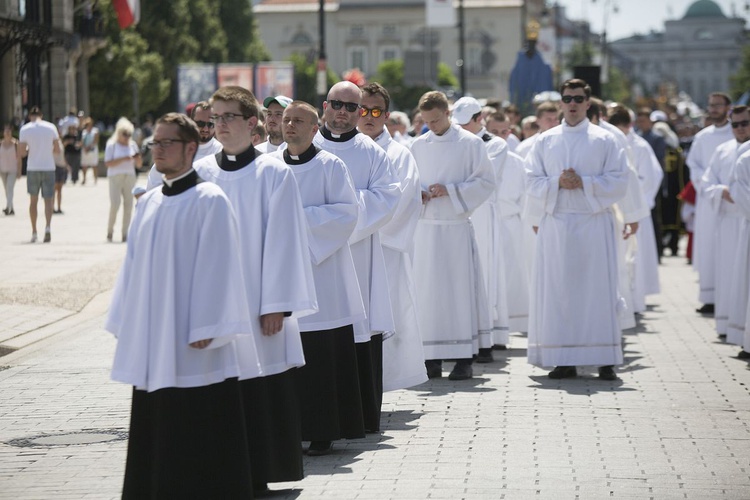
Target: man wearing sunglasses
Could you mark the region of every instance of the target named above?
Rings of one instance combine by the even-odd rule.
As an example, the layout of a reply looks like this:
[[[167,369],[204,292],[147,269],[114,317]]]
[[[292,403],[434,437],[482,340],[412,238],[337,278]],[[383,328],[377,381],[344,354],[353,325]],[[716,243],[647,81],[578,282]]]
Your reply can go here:
[[[692,262],[699,275],[699,300],[703,305],[695,311],[701,314],[713,314],[715,307],[715,257],[714,253],[715,227],[715,222],[709,202],[705,197],[701,184],[703,175],[710,165],[711,158],[718,146],[733,139],[732,128],[727,118],[731,103],[731,99],[725,94],[716,92],[709,95],[708,104],[708,116],[714,124],[705,128],[695,135],[687,156],[686,162],[690,171],[690,178],[696,190],[696,215],[694,233],[693,257]]]
[[[591,88],[584,80],[573,79],[565,82],[561,87],[564,123],[540,136],[526,159],[527,181],[527,195],[536,202],[529,205],[531,209],[542,209],[531,217],[540,221],[538,227],[534,279],[531,285],[528,362],[539,367],[555,367],[548,375],[553,379],[577,377],[576,366],[587,365],[599,366],[599,377],[604,380],[617,380],[613,366],[623,362],[621,325],[618,316],[618,263],[614,216],[611,207],[625,196],[628,186],[628,165],[623,151],[611,133],[591,123],[586,116],[590,103]]]
[[[211,120],[211,109],[210,104],[206,101],[200,101],[193,106],[190,110],[190,116],[195,122],[198,127],[200,134],[200,143],[196,152],[194,162],[206,156],[218,154],[222,149],[222,145],[215,137],[215,128],[214,124]],[[159,173],[154,163],[149,172],[146,189],[149,190],[157,186],[161,186],[163,181],[162,174]]]
[[[715,219],[715,234],[713,251],[715,256],[715,317],[717,333],[721,337],[726,337],[727,342],[737,345],[742,345],[742,331],[735,324],[729,336],[729,318],[731,305],[735,297],[745,297],[748,292],[743,293],[742,286],[747,286],[747,281],[744,277],[736,280],[738,286],[733,290],[732,284],[741,268],[733,266],[739,243],[738,239],[742,215],[730,193],[731,178],[738,158],[750,145],[750,111],[747,106],[735,106],[730,113],[730,121],[734,138],[720,145],[711,158],[709,165],[700,182],[703,198],[712,209]],[[745,308],[747,302],[746,298],[737,302],[737,307]]]
[[[474,97],[462,97],[454,103],[452,110],[452,120],[465,130],[482,139],[493,168],[496,187],[492,196],[472,213],[471,217],[482,262],[483,276],[487,294],[489,310],[492,314],[492,337],[480,337],[479,351],[475,361],[479,363],[488,363],[493,361],[492,350],[493,345],[506,346],[509,342],[509,317],[507,291],[507,284],[502,250],[495,238],[499,230],[499,216],[498,197],[508,152],[507,143],[502,139],[488,133],[482,122],[482,106]],[[522,294],[522,290],[517,290],[518,294]]]
[[[399,179],[401,195],[392,220],[380,229],[380,234],[388,277],[388,283],[396,333],[383,344],[383,390],[389,391],[411,387],[427,380],[422,343],[416,312],[415,293],[411,258],[414,242],[414,233],[421,209],[421,190],[416,163],[410,151],[391,136],[387,126],[389,118],[390,96],[387,90],[379,83],[371,83],[362,88],[361,115],[359,119],[358,129],[377,143],[386,153]]]
[[[299,412],[292,369],[304,365],[304,358],[297,318],[314,313],[317,307],[307,235],[307,225],[298,188],[292,170],[280,160],[256,151],[252,143],[253,134],[260,112],[260,105],[251,91],[238,86],[226,86],[218,89],[210,99],[217,140],[223,144],[222,152],[199,160],[194,166],[199,176],[220,186],[231,201],[239,222],[243,261],[243,270],[261,364],[264,377],[245,379],[241,373],[240,379],[246,407],[247,427],[254,485],[257,491],[263,491],[269,482],[292,481],[302,479],[302,463]]]
[[[383,254],[379,231],[392,218],[400,196],[398,178],[394,173],[386,153],[366,135],[358,133],[357,127],[362,111],[361,105],[362,93],[358,86],[344,80],[331,87],[324,105],[323,125],[313,140],[316,146],[337,156],[343,160],[350,172],[359,201],[359,216],[356,228],[349,240],[362,296],[368,318],[354,325],[365,428],[368,432],[377,432],[380,428],[380,412],[382,401],[382,344],[384,333],[393,333],[394,326]]]

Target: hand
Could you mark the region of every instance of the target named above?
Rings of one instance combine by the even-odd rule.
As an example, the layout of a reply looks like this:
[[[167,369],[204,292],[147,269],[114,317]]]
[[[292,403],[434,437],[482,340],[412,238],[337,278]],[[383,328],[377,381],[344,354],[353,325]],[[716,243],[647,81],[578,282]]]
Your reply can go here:
[[[734,201],[730,193],[728,188],[724,188],[723,192],[722,193],[722,199],[730,203],[734,203]]]
[[[429,192],[425,191],[421,191],[422,203],[422,204],[426,204],[431,198]]]
[[[538,234],[539,227],[537,226],[532,226],[533,230],[535,234]]]
[[[429,193],[432,198],[442,197],[443,196],[447,196],[448,194],[447,188],[441,184],[434,184],[428,187]]]
[[[189,346],[198,349],[203,349],[207,347],[211,344],[212,340],[213,339],[204,339],[206,340],[202,340],[190,343]]]
[[[283,311],[278,313],[271,313],[263,315],[262,314],[260,318],[262,330],[263,335],[267,336],[271,336],[281,331],[283,325],[284,315]]]
[[[583,186],[581,177],[577,174],[573,168],[568,169],[564,169],[559,179],[559,186],[564,189],[569,189],[569,190],[581,188]]]
[[[639,227],[639,223],[635,222],[636,223],[626,223],[624,228],[623,231],[623,240],[627,240],[630,236],[635,235]]]

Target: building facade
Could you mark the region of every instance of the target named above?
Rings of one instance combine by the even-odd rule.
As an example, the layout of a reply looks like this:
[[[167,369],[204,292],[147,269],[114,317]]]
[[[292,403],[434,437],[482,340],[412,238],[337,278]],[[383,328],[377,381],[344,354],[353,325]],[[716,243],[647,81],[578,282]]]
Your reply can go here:
[[[666,21],[664,32],[652,32],[646,35],[637,35],[612,42],[609,47],[613,55],[613,60],[633,81],[638,83],[646,95],[657,95],[661,85],[670,85],[689,94],[696,103],[705,107],[708,94],[714,91],[727,92],[730,87],[729,78],[739,70],[743,48],[748,42],[744,18],[726,16],[715,2],[708,0],[699,0],[690,5],[682,19]]]
[[[88,60],[104,43],[94,2],[74,0],[0,0],[0,116],[4,122],[23,118],[31,106],[39,105],[48,121],[65,114],[73,107],[88,112]]]
[[[459,42],[458,28],[433,28],[425,26],[425,0],[330,0],[325,3],[326,54],[329,67],[339,75],[350,69],[359,68],[369,79],[374,76],[380,63],[389,60],[405,59],[407,73],[424,73],[428,78],[437,61],[447,63],[458,76]],[[518,51],[522,45],[524,20],[524,2],[520,0],[464,0],[465,38],[465,69],[467,92],[476,97],[507,99],[509,77]],[[287,60],[292,53],[306,54],[310,60],[316,60],[319,44],[318,16],[319,0],[261,0],[253,6],[261,37],[274,60]],[[414,54],[424,54],[415,59]]]

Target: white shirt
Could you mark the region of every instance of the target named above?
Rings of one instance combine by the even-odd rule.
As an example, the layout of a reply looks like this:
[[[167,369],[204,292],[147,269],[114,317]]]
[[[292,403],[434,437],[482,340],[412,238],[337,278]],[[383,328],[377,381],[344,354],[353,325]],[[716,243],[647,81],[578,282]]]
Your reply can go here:
[[[127,157],[131,157],[139,153],[139,149],[136,143],[131,139],[128,145],[124,145],[117,142],[109,142],[106,146],[104,159],[105,163],[112,160]],[[121,163],[116,166],[107,168],[107,176],[124,175],[128,175],[135,176],[135,160],[131,158],[129,160]]]
[[[55,162],[53,152],[53,145],[55,141],[59,140],[59,135],[57,129],[53,124],[38,118],[36,121],[28,123],[21,127],[19,135],[19,142],[28,144],[28,156],[27,171],[55,171]]]

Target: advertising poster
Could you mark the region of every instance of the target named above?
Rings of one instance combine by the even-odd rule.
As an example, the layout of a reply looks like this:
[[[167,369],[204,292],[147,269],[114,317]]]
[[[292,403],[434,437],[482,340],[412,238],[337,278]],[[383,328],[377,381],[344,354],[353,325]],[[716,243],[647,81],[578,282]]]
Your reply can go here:
[[[253,71],[253,65],[249,63],[243,64],[219,64],[217,71],[218,87],[228,86],[240,86],[254,92]]]
[[[207,64],[201,63],[188,63],[178,65],[178,95],[177,110],[183,113],[188,104],[208,99],[217,90],[216,65],[211,63]]]
[[[260,102],[267,97],[272,96],[283,95],[294,99],[294,75],[293,64],[290,62],[268,62],[266,63],[258,63],[255,67],[255,80],[254,93]]]

